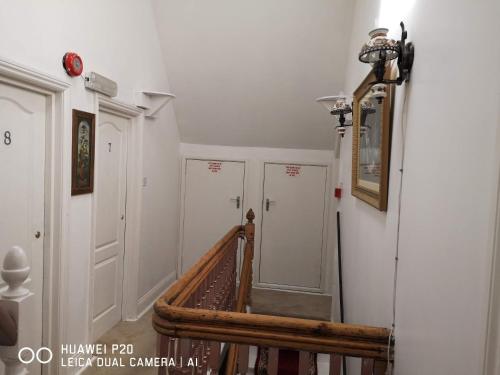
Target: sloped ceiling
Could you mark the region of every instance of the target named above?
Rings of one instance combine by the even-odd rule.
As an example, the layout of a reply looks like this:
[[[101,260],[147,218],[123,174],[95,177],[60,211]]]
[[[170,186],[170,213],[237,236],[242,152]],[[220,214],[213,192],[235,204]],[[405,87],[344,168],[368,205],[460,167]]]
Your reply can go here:
[[[343,87],[349,36],[351,28],[353,0],[152,0],[171,90],[177,95],[174,104],[182,142],[219,145],[317,149],[332,149],[334,142],[333,119],[314,99],[320,96],[337,94]]]

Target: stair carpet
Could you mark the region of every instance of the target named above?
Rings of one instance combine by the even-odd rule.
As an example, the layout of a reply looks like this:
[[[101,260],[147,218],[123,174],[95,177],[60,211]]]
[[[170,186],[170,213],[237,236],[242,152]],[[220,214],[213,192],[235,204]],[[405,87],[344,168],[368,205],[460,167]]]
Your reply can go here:
[[[330,321],[331,313],[331,296],[322,294],[312,293],[296,292],[283,290],[263,289],[254,287],[252,290],[252,305],[251,312],[254,313],[268,315],[293,317],[318,320]],[[330,356],[323,354],[317,354],[317,375],[329,375]],[[249,369],[248,374],[255,374],[255,368],[258,350],[257,347],[250,347],[249,360]],[[283,374],[278,373],[278,375],[283,375],[292,374],[295,372],[283,370]]]
[[[318,375],[329,375],[330,363],[330,356],[325,354],[317,354],[317,365]],[[246,375],[255,375],[255,367],[257,359],[258,348],[252,345],[249,349],[249,364],[248,371]]]

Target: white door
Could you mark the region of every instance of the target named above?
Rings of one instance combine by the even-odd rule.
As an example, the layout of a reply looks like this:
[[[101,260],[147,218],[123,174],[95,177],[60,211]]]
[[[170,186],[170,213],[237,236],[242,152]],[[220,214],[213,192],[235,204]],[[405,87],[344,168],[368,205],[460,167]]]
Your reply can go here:
[[[121,320],[122,312],[123,275],[125,224],[127,141],[127,130],[130,123],[128,119],[101,111],[99,116],[96,134],[95,185],[94,193],[95,205],[95,256],[93,283],[94,287],[93,310],[93,338],[96,340]]]
[[[324,251],[324,228],[326,207],[325,200],[327,177],[327,166],[298,165],[265,163],[263,204],[262,233],[260,256],[260,283],[306,290],[317,290],[321,289],[322,267],[322,255]]]
[[[34,294],[33,301],[32,320],[28,329],[32,332],[30,346],[35,349],[41,346],[42,340],[43,265],[44,237],[44,193],[46,98],[42,95],[23,89],[0,83],[0,265],[6,253],[11,247],[16,245],[22,247],[26,252],[30,263],[31,271],[27,286]],[[30,373],[40,373],[40,365],[33,363],[30,367]],[[0,278],[0,289],[3,284]]]
[[[184,213],[181,262],[181,272],[184,273],[226,233],[234,226],[241,224],[243,216],[245,162],[186,159],[185,171]]]

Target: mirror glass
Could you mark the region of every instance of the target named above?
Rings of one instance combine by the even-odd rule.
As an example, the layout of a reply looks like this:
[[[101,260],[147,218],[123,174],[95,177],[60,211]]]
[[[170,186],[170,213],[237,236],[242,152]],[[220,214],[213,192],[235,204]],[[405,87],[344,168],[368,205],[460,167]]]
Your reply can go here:
[[[364,188],[378,193],[380,191],[381,175],[381,168],[382,122],[383,104],[378,102],[378,100],[372,97],[370,90],[360,99],[359,156],[358,184]]]
[[[392,122],[393,85],[386,85],[375,90],[374,82],[376,78],[372,70],[353,93],[353,134],[352,161],[352,181],[351,194],[356,197],[381,211],[387,211],[387,204],[389,176],[390,152],[391,146],[390,142]],[[393,79],[396,70],[392,68],[386,70],[385,79]]]

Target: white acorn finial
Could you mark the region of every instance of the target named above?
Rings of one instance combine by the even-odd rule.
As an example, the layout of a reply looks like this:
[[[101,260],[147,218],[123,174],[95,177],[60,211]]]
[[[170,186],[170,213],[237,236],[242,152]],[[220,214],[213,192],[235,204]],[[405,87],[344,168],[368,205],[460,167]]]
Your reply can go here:
[[[30,291],[22,286],[22,285],[28,277],[30,272],[30,269],[27,256],[24,250],[18,246],[13,246],[11,250],[6,254],[1,271],[1,275],[3,279],[9,287],[2,293],[2,297],[6,299],[13,299],[27,295]]]

